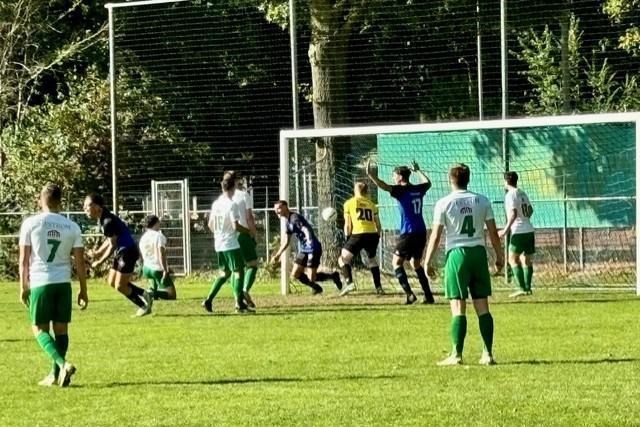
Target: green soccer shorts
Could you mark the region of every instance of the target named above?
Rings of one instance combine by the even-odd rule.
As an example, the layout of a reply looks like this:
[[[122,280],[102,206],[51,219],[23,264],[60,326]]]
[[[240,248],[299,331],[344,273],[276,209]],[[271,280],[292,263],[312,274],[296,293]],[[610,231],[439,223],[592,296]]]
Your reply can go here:
[[[491,283],[486,251],[484,246],[454,248],[447,252],[445,270],[445,296],[449,299],[467,299],[470,293],[472,299],[488,298],[491,294]]]
[[[535,240],[534,231],[529,233],[513,234],[510,239],[509,248],[509,252],[517,255],[524,254],[530,255],[535,253]]]
[[[234,249],[217,253],[218,263],[218,268],[223,271],[228,272],[237,272],[241,271],[244,267],[244,259],[241,251],[238,247],[238,249]]]
[[[162,290],[174,286],[174,284],[170,276],[171,275],[167,275],[163,281],[163,271],[159,270],[155,270],[143,266],[142,272],[144,277],[148,279],[153,289],[158,289]]]
[[[238,238],[238,242],[245,262],[250,262],[254,261],[258,259],[256,248],[256,243],[254,239],[248,234],[244,233],[240,233]]]
[[[68,281],[64,283],[54,283],[39,287],[33,288],[30,291],[29,313],[31,321],[33,325],[44,324],[51,322],[68,323],[71,321],[72,304],[72,296],[71,285]]]

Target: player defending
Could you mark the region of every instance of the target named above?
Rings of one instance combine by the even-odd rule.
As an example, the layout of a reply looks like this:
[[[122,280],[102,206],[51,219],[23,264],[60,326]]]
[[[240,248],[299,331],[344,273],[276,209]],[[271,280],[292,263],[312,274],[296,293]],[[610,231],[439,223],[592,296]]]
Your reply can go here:
[[[84,200],[84,211],[89,218],[99,221],[103,234],[107,238],[97,250],[89,254],[93,261],[91,267],[95,268],[105,262],[113,252],[114,254],[113,262],[107,280],[110,286],[116,289],[138,307],[136,316],[140,317],[150,314],[152,309],[153,297],[146,291],[131,282],[131,278],[136,266],[139,255],[138,247],[126,223],[106,208],[104,199],[100,194],[90,193]]]
[[[202,304],[207,312],[213,312],[213,300],[225,282],[231,277],[236,310],[239,314],[247,311],[248,307],[244,301],[242,277],[244,266],[244,261],[240,247],[238,233],[249,234],[250,230],[240,224],[241,215],[238,206],[233,200],[235,181],[231,180],[222,180],[221,187],[223,192],[212,204],[208,225],[214,236],[215,250],[217,254],[219,273],[211,287],[209,294]]]
[[[39,345],[53,361],[53,371],[38,384],[44,386],[50,386],[56,383],[63,387],[68,386],[76,368],[65,359],[69,343],[68,324],[71,320],[72,305],[71,274],[71,252],[73,256],[80,286],[77,302],[81,309],[86,309],[88,302],[84,258],[84,251],[80,229],[78,225],[60,214],[62,193],[60,187],[49,183],[42,190],[39,197],[39,202],[42,212],[25,220],[20,227],[19,250],[20,300],[29,310],[33,333]],[[55,339],[49,334],[52,328]]]
[[[510,230],[511,236],[509,243],[509,262],[519,289],[509,297],[517,297],[532,294],[532,285],[533,268],[532,259],[535,249],[534,228],[529,220],[533,213],[533,208],[527,194],[517,187],[518,175],[514,170],[504,174],[505,187],[507,191],[505,195],[505,208],[507,219],[507,223],[503,229],[499,231],[499,236],[503,238]]]
[[[226,171],[222,179],[235,181],[235,190],[233,196],[233,200],[238,206],[240,213],[240,219],[239,223],[244,227],[249,230],[249,233],[239,233],[238,240],[245,264],[243,280],[243,291],[244,299],[248,307],[255,308],[255,305],[250,295],[250,291],[256,279],[258,264],[258,258],[256,248],[256,227],[255,218],[253,214],[253,198],[250,191],[244,189],[244,181],[236,171]]]
[[[323,288],[318,283],[332,278],[338,290],[342,290],[342,284],[339,273],[336,271],[331,274],[321,272],[317,272],[322,254],[322,247],[311,226],[305,218],[300,214],[289,210],[287,201],[279,200],[274,205],[274,209],[277,216],[285,221],[286,232],[287,237],[278,250],[271,259],[271,263],[277,263],[285,249],[289,246],[291,239],[291,235],[295,234],[298,240],[298,250],[290,276],[292,279],[296,279],[305,285],[311,288],[314,295],[323,293]],[[304,273],[307,268],[308,274]]]
[[[449,170],[449,180],[452,190],[450,194],[437,202],[434,211],[434,223],[426,254],[427,268],[430,276],[434,277],[435,271],[431,263],[438,248],[443,228],[446,233],[445,296],[449,299],[452,314],[451,331],[453,350],[449,357],[438,363],[439,366],[461,365],[464,342],[467,330],[466,301],[470,292],[478,318],[480,331],[484,344],[484,350],[479,363],[483,365],[495,365],[492,351],[494,324],[488,305],[488,298],[491,294],[491,285],[485,246],[484,227],[486,225],[492,245],[496,253],[495,267],[500,271],[505,263],[490,202],[485,196],[468,191],[467,187],[470,179],[470,171],[467,165],[459,164]]]
[[[379,242],[381,226],[379,219],[377,206],[367,197],[368,187],[365,182],[359,181],[354,184],[354,196],[344,203],[344,232],[348,239],[341,251],[341,255],[338,261],[343,275],[346,280],[346,284],[340,295],[345,295],[355,289],[353,282],[351,264],[353,257],[364,249],[367,255],[368,265],[373,278],[376,293],[382,294],[380,270],[378,265],[377,250]]]
[[[417,299],[410,286],[404,266],[405,260],[411,260],[411,264],[417,275],[424,294],[423,304],[431,304],[435,302],[430,288],[429,282],[421,263],[426,243],[426,226],[422,214],[424,196],[431,186],[431,182],[426,174],[421,170],[415,160],[412,164],[413,169],[420,177],[421,183],[416,185],[410,184],[409,179],[412,170],[405,166],[395,167],[393,174],[395,185],[388,184],[371,173],[369,161],[366,165],[367,174],[376,184],[379,188],[390,193],[393,198],[397,199],[401,218],[400,235],[397,239],[393,259],[395,275],[406,295],[406,304],[413,304]]]
[[[139,242],[140,251],[143,259],[143,267],[142,272],[144,277],[148,279],[150,286],[147,292],[151,294],[154,299],[175,300],[177,296],[176,289],[170,274],[170,270],[168,265],[166,252],[167,238],[160,231],[160,219],[155,215],[151,215],[146,218],[146,230]]]

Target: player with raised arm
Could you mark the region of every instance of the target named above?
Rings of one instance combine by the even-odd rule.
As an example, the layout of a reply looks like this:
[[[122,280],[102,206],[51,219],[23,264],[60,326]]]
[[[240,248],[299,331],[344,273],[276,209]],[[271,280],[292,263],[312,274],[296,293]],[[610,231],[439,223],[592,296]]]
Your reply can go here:
[[[68,386],[76,368],[65,359],[69,344],[68,325],[71,321],[72,303],[71,276],[71,256],[72,252],[80,287],[77,297],[77,304],[84,310],[88,303],[84,257],[84,250],[80,228],[77,224],[60,214],[62,194],[60,187],[54,184],[46,184],[40,193],[39,202],[42,212],[26,219],[20,227],[19,250],[20,301],[28,308],[34,336],[42,349],[53,361],[53,370],[38,385],[51,386],[57,383],[63,387]],[[56,339],[50,335],[51,328]]]
[[[339,264],[346,283],[340,295],[345,295],[355,289],[353,282],[351,264],[354,256],[364,250],[367,255],[367,263],[372,275],[376,293],[382,294],[381,278],[378,263],[377,252],[380,236],[381,226],[378,214],[378,207],[367,197],[368,187],[365,182],[359,181],[354,184],[354,196],[344,203],[344,233],[348,240],[342,248]]]
[[[282,254],[289,245],[291,240],[291,236],[295,235],[298,240],[298,250],[290,276],[292,279],[296,279],[312,289],[312,294],[316,295],[323,293],[323,288],[316,283],[332,279],[338,290],[342,290],[342,284],[339,273],[336,271],[332,273],[317,272],[322,254],[322,246],[309,222],[300,214],[289,210],[288,203],[284,200],[279,200],[274,205],[274,210],[277,216],[283,220],[287,237],[278,250],[271,258],[271,263],[278,263]]]
[[[149,280],[149,287],[148,292],[152,295],[154,299],[175,300],[177,296],[176,289],[170,273],[166,252],[167,238],[160,231],[160,219],[155,215],[149,215],[146,219],[146,230],[140,239],[139,246],[143,261],[142,275]]]
[[[495,265],[498,271],[504,266],[504,259],[491,205],[487,197],[467,190],[470,178],[470,169],[465,164],[457,164],[449,170],[449,180],[452,192],[437,202],[434,211],[434,222],[425,260],[429,275],[435,277],[433,259],[438,247],[443,229],[446,233],[445,296],[449,299],[452,316],[451,327],[451,336],[453,347],[451,354],[437,365],[444,366],[462,364],[463,347],[467,329],[466,300],[470,293],[478,318],[480,331],[484,345],[484,349],[479,363],[483,365],[495,365],[492,351],[494,328],[493,317],[489,311],[488,298],[491,294],[491,282],[485,245],[484,225],[486,225],[492,245],[496,253]]]
[[[93,261],[91,267],[95,268],[107,260],[111,254],[114,254],[112,265],[108,275],[107,281],[110,286],[116,289],[138,307],[136,316],[141,317],[151,313],[153,301],[153,296],[130,281],[134,272],[139,255],[138,246],[125,222],[106,208],[104,199],[100,194],[90,193],[84,200],[84,211],[89,218],[99,221],[103,233],[106,238],[102,245],[96,250],[89,254]]]
[[[256,247],[256,227],[255,218],[253,214],[253,198],[250,190],[245,187],[242,177],[235,171],[227,171],[224,175],[223,179],[228,180],[233,180],[236,186],[233,196],[233,200],[238,206],[240,213],[240,224],[249,230],[249,233],[239,233],[238,239],[245,264],[243,279],[243,293],[244,299],[248,307],[255,308],[255,305],[250,295],[250,291],[256,279],[258,264],[258,257]]]
[[[250,230],[240,224],[241,215],[238,206],[233,200],[235,185],[235,179],[223,179],[221,183],[222,193],[212,204],[208,223],[209,229],[213,232],[215,249],[217,254],[219,274],[212,284],[209,294],[202,304],[207,312],[213,312],[213,300],[225,282],[230,278],[235,301],[236,312],[244,314],[249,308],[244,301],[242,277],[244,266],[244,260],[239,242],[239,233],[250,234]]]
[[[423,172],[415,161],[412,164],[412,168],[420,177],[422,183],[415,185],[410,183],[409,178],[412,170],[405,166],[399,166],[394,169],[393,174],[394,185],[390,185],[371,173],[369,160],[366,166],[367,174],[379,188],[390,193],[390,195],[398,201],[401,222],[400,227],[400,234],[396,241],[396,245],[393,257],[393,263],[395,275],[406,295],[406,304],[413,304],[417,299],[410,286],[404,266],[404,261],[409,260],[417,275],[424,294],[423,303],[432,305],[435,301],[429,285],[429,282],[421,263],[426,243],[426,226],[422,215],[424,194],[431,188],[431,183],[427,175]]]
[[[507,222],[503,229],[499,231],[499,236],[503,238],[510,230],[511,234],[509,245],[509,262],[519,289],[509,297],[517,297],[532,294],[531,286],[533,273],[533,255],[535,251],[535,243],[534,228],[530,220],[533,213],[533,207],[527,194],[518,187],[518,173],[511,171],[504,174],[505,187],[507,191],[505,195],[505,207]]]

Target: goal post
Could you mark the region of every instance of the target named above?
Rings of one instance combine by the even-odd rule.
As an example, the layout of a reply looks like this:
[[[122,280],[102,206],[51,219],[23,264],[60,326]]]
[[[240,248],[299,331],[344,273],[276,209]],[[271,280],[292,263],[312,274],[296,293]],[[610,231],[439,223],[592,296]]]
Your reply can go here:
[[[636,227],[640,212],[636,202],[640,179],[636,171],[640,156],[636,148],[640,139],[640,113],[635,112],[478,121],[287,130],[280,131],[280,199],[295,201],[295,194],[303,194],[300,206],[290,205],[304,213],[315,227],[341,229],[342,204],[350,197],[354,180],[366,179],[365,164],[370,159],[381,179],[389,182],[393,168],[417,160],[433,181],[433,188],[426,194],[423,214],[430,229],[434,202],[449,192],[447,170],[453,164],[459,162],[469,164],[472,173],[470,189],[487,195],[492,201],[498,227],[505,224],[503,177],[506,164],[521,175],[519,186],[528,193],[534,205],[533,223],[536,228],[536,245],[534,286],[560,288],[580,287],[633,288],[640,294],[637,247],[640,242]],[[387,193],[371,186],[370,195],[378,203],[383,230],[380,252],[381,268],[387,271],[386,286],[396,287],[391,273],[390,260],[398,224],[397,207]],[[339,213],[337,224],[326,224],[318,217],[321,200],[329,200]],[[283,294],[289,292],[288,271],[284,264],[289,256],[282,259],[281,288]],[[292,150],[295,140],[300,161],[306,168],[294,163]],[[320,155],[319,145],[331,147],[332,155]],[[511,286],[501,279],[496,279],[496,287]],[[371,281],[362,268],[361,282]],[[503,129],[507,131],[506,142],[502,137]],[[333,162],[330,167],[320,165],[324,162]]]

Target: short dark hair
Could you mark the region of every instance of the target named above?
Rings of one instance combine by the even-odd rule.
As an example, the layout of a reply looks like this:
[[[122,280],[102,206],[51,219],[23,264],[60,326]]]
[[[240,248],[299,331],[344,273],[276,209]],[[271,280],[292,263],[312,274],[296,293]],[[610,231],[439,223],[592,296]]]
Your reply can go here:
[[[460,163],[455,165],[451,168],[449,172],[449,176],[455,185],[462,189],[466,189],[469,183],[470,179],[470,169],[466,164]]]
[[[282,200],[278,200],[273,204],[276,205],[282,205],[286,207],[288,207],[288,202],[285,200],[284,200],[280,199]]]
[[[151,228],[158,224],[160,220],[158,217],[158,216],[151,214],[152,215],[148,215],[145,220],[146,228]]]
[[[224,172],[223,177],[224,180],[234,180],[234,181],[241,177],[241,174],[238,172],[234,170],[229,170]]]
[[[355,184],[355,186],[361,194],[367,194],[368,190],[368,186],[366,182],[362,181],[357,181]]]
[[[56,184],[52,183],[48,183],[43,186],[41,192],[41,196],[43,196],[47,202],[55,204],[60,204],[62,199],[62,190],[60,186]]]
[[[95,204],[101,207],[102,208],[104,208],[105,204],[105,202],[103,196],[97,193],[93,192],[91,192],[85,197],[88,198],[91,202],[91,203]]]
[[[411,174],[411,170],[406,166],[399,166],[395,168],[393,172],[401,176],[404,181],[408,181]]]
[[[234,189],[235,187],[235,180],[233,179],[223,179],[221,182],[221,187],[223,191],[229,191]]]
[[[518,178],[518,174],[514,171],[509,171],[504,173],[504,179],[507,183],[509,185],[513,186],[517,186]]]

